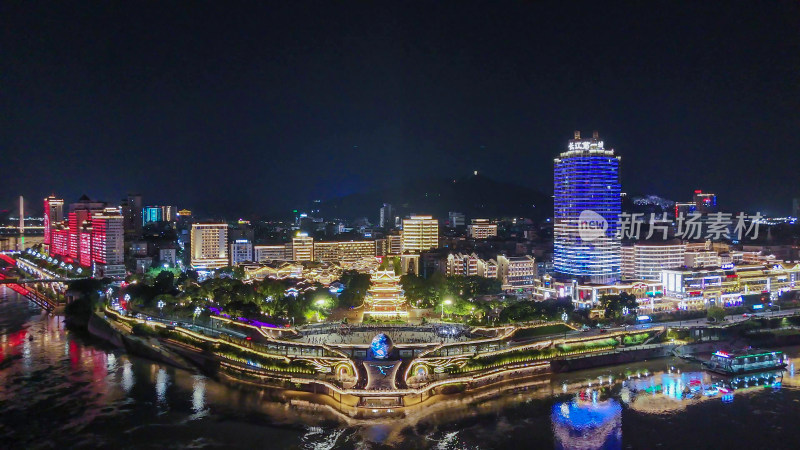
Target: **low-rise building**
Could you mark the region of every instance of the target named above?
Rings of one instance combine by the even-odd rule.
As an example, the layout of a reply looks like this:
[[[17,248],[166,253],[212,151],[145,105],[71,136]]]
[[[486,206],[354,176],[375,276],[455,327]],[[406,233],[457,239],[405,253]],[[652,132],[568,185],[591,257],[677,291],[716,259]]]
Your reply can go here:
[[[153,266],[153,258],[148,256],[140,256],[134,258],[134,265],[136,273],[144,273]]]
[[[381,259],[377,257],[365,257],[360,259],[350,260],[346,260],[341,263],[341,268],[344,270],[354,270],[361,273],[371,273],[379,269],[381,263]]]
[[[314,238],[307,235],[309,234],[302,232],[298,232],[296,236],[292,240],[292,261],[314,261]]]
[[[667,241],[665,242],[643,242],[622,246],[622,277],[626,280],[638,280],[661,281],[661,271],[665,269],[681,267],[685,264],[684,258],[686,245],[678,241]]]
[[[497,236],[498,232],[498,225],[486,219],[473,219],[471,224],[468,226],[469,236],[475,239],[485,239]]]
[[[740,304],[742,295],[768,293],[776,297],[779,292],[800,289],[800,264],[794,263],[767,263],[765,264],[749,264],[729,265],[721,267],[687,268],[663,270],[662,275],[662,281],[665,291],[665,295],[679,299],[700,300],[706,305],[711,304],[728,306]]]
[[[460,212],[448,212],[448,218],[449,226],[452,228],[462,227],[466,225],[466,221],[465,214]]]
[[[721,259],[718,253],[712,250],[703,250],[701,251],[686,251],[684,255],[684,265],[688,267],[698,267],[721,266]]]
[[[623,293],[635,296],[641,308],[650,308],[652,311],[652,305],[662,297],[663,293],[663,289],[662,285],[659,281],[641,280],[626,283],[612,284],[577,284],[574,291],[570,295],[573,299],[573,303],[576,308],[581,308],[588,309],[601,306],[603,297],[609,295],[619,295]],[[568,291],[569,283],[564,283],[563,288]]]
[[[147,256],[149,252],[148,243],[147,241],[130,241],[128,244],[128,249],[130,257]]]
[[[449,254],[447,258],[447,276],[474,276],[478,275],[479,262],[482,260],[475,254],[465,254],[460,253],[456,254]]]
[[[410,274],[417,275],[421,275],[420,268],[420,254],[404,254],[400,256],[401,269],[401,273],[405,275]]]
[[[388,255],[400,255],[403,251],[403,243],[402,236],[398,235],[387,235],[386,237],[387,243]]]
[[[497,261],[493,259],[487,260],[478,260],[477,275],[487,278],[499,278],[499,267]]]
[[[303,275],[303,265],[295,262],[281,261],[275,261],[265,264],[247,264],[243,266],[246,279],[262,280],[266,278],[276,279],[280,280],[290,278],[300,279]]]
[[[346,263],[344,262],[359,260],[363,258],[374,257],[376,256],[376,241],[366,240],[364,241],[342,241],[338,242],[340,255],[339,263]]]
[[[254,258],[253,255],[253,245],[249,240],[243,239],[238,239],[230,244],[230,265],[234,266],[237,265],[248,262],[253,262]]]
[[[498,269],[498,277],[501,281],[503,289],[507,291],[533,290],[537,273],[537,266],[534,258],[530,256],[516,257],[508,257],[504,255],[499,255],[497,259]]]
[[[652,311],[655,305],[660,305],[663,294],[663,288],[661,282],[644,280],[615,284],[603,284],[581,283],[577,280],[560,280],[548,275],[544,275],[536,279],[533,296],[536,301],[558,298],[571,298],[575,309],[592,309],[600,307],[603,296],[625,293],[635,296],[640,306],[644,310]]]
[[[286,245],[280,244],[282,245],[258,245],[253,247],[254,255],[254,262],[258,263],[262,263],[275,260],[282,261],[289,259],[287,256]]]
[[[177,253],[175,248],[160,248],[159,251],[159,258],[160,264],[164,265],[165,264],[171,266],[175,266],[177,262]]]
[[[750,245],[744,244],[741,251],[757,255],[755,259],[761,259],[763,262],[769,259],[781,261],[793,259],[796,253],[791,245]]]
[[[341,259],[341,251],[339,242],[314,242],[314,260],[325,262],[334,262],[338,263]]]
[[[242,265],[244,270],[246,279],[261,280],[268,278],[281,280],[286,279],[293,279],[300,280],[307,283],[319,283],[325,286],[329,285],[341,277],[342,270],[338,265],[334,264],[307,262],[274,261],[264,264],[246,264]]]
[[[324,262],[331,262],[339,264],[360,260],[364,258],[374,258],[376,255],[376,241],[368,240],[370,241],[348,241],[314,242],[314,260]]]

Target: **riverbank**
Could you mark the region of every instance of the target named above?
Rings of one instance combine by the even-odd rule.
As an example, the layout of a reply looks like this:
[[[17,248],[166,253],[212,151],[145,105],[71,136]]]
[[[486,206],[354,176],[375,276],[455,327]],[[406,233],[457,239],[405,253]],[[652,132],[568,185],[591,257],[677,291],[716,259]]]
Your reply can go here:
[[[0,372],[0,400],[4,405],[4,419],[0,425],[0,440],[20,448],[54,447],[163,448],[209,447],[222,448],[254,448],[266,442],[279,448],[522,448],[531,446],[531,435],[536,435],[536,446],[565,448],[600,442],[608,432],[622,440],[624,448],[746,446],[775,449],[790,448],[795,435],[792,419],[800,413],[800,375],[788,370],[783,380],[784,389],[762,388],[747,390],[728,404],[719,396],[683,400],[673,387],[707,379],[700,365],[669,357],[568,372],[535,375],[459,392],[437,393],[420,404],[392,410],[339,406],[338,397],[291,388],[273,389],[220,376],[207,377],[141,358],[64,329],[63,318],[44,314],[23,299],[0,303],[0,348],[9,362]],[[753,441],[750,423],[766,419],[769,436]],[[732,428],[721,437],[701,433],[710,427]],[[581,426],[580,418],[596,417],[598,426]],[[785,348],[792,361],[800,356],[800,348]],[[561,414],[568,410],[571,421]]]
[[[89,334],[131,354],[156,361],[168,364],[174,367],[197,373],[194,365],[187,363],[183,357],[167,349],[156,339],[138,337],[122,327],[106,320],[96,313],[91,315],[86,323],[86,329]]]
[[[189,371],[199,372],[225,383],[271,390],[302,392],[329,399],[337,405],[340,412],[352,418],[365,417],[360,410],[394,411],[431,404],[447,396],[464,394],[506,385],[523,384],[542,375],[580,371],[707,351],[706,347],[724,348],[743,343],[718,340],[686,344],[667,338],[667,329],[663,327],[614,331],[586,336],[576,334],[557,338],[548,335],[555,325],[546,322],[520,329],[507,327],[488,338],[433,344],[414,351],[414,344],[402,344],[401,351],[409,356],[377,363],[353,355],[367,353],[349,344],[319,344],[279,339],[255,326],[226,321],[227,327],[238,327],[246,336],[249,332],[258,339],[240,339],[222,332],[222,328],[190,330],[190,325],[176,326],[165,320],[138,319],[106,309],[91,315],[86,327],[91,334],[133,354]],[[369,380],[377,374],[366,366],[400,366],[391,371],[392,382],[374,383]],[[366,388],[380,384],[380,389]],[[520,336],[525,337],[523,341],[514,340]]]
[[[96,313],[91,316],[87,327],[92,334],[134,354],[182,368],[189,366],[219,380],[262,388],[302,391],[329,397],[341,407],[390,410],[428,404],[431,398],[474,391],[499,385],[510,384],[553,372],[643,360],[669,354],[669,350],[659,345],[646,348],[623,348],[618,357],[616,352],[580,354],[584,351],[607,349],[609,341],[619,346],[624,342],[634,343],[663,334],[663,330],[615,334],[593,338],[562,340],[559,349],[570,359],[513,359],[516,349],[507,351],[512,358],[462,374],[440,374],[426,382],[390,390],[369,390],[364,388],[366,372],[350,368],[360,367],[362,360],[349,358],[337,353],[337,349],[312,344],[294,343],[269,338],[268,342],[281,343],[283,350],[276,353],[263,353],[273,346],[230,338],[211,337],[179,327],[168,328],[165,324],[122,316],[106,308],[103,315]],[[399,361],[403,370],[399,371],[397,384],[405,385],[410,373],[433,370],[426,358],[420,357]],[[134,327],[158,327],[151,337],[134,336]],[[506,330],[488,341],[510,340],[515,332]],[[440,345],[433,349],[433,355],[449,346],[470,345],[467,341]],[[348,385],[340,381],[340,375],[354,375],[356,380]],[[304,348],[324,350],[314,356],[304,356]],[[310,361],[314,370],[302,370],[306,361]],[[527,343],[519,349],[532,348],[539,344]],[[589,345],[596,339],[601,345]]]

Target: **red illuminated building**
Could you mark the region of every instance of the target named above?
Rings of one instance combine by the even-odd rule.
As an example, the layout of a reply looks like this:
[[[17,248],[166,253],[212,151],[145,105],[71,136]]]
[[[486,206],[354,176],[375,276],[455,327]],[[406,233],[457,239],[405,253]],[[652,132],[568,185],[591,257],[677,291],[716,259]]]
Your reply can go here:
[[[45,199],[45,240],[48,244],[48,250],[51,255],[57,255],[76,262],[85,267],[91,267],[95,277],[125,277],[124,258],[124,242],[123,217],[117,208],[104,208],[105,204],[92,201],[85,196],[75,203],[71,204],[66,224],[63,223],[63,201],[51,196]]]

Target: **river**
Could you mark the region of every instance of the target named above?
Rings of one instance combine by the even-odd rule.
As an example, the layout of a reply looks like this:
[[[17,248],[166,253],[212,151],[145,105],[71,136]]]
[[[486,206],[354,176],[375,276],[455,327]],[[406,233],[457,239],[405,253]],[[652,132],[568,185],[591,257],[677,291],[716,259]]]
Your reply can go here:
[[[227,385],[202,376],[129,355],[66,329],[61,316],[49,316],[5,286],[0,289],[0,448],[102,447],[107,448],[278,448],[282,449],[371,448],[385,447],[459,449],[496,448],[794,448],[800,432],[795,423],[800,414],[800,376],[795,377],[793,364],[784,372],[782,383],[737,392],[731,397],[697,395],[689,400],[683,392],[689,385],[708,382],[708,376],[697,367],[671,358],[531,379],[527,386],[510,390],[491,389],[472,394],[456,395],[389,417],[379,411],[369,423],[355,421],[310,394],[291,394]],[[800,354],[800,348],[783,349],[795,360]]]

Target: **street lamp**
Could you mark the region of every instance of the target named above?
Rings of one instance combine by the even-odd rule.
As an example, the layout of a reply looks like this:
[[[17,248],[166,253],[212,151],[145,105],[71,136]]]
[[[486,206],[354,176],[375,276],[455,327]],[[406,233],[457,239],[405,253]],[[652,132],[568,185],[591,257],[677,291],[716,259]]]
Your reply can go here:
[[[318,307],[321,308],[325,305],[325,300],[323,299],[319,299],[315,302]],[[319,310],[316,311],[317,321],[319,322],[321,321],[320,316]]]
[[[193,316],[193,323],[194,323],[196,316],[200,315],[202,312],[202,310],[199,306],[195,308]]]
[[[160,313],[163,317],[163,307],[165,306],[165,302],[163,300],[159,300],[157,304],[158,309],[159,307]]]
[[[452,301],[448,299],[442,302],[442,320],[444,317],[444,306],[447,305],[451,305],[452,303]]]

